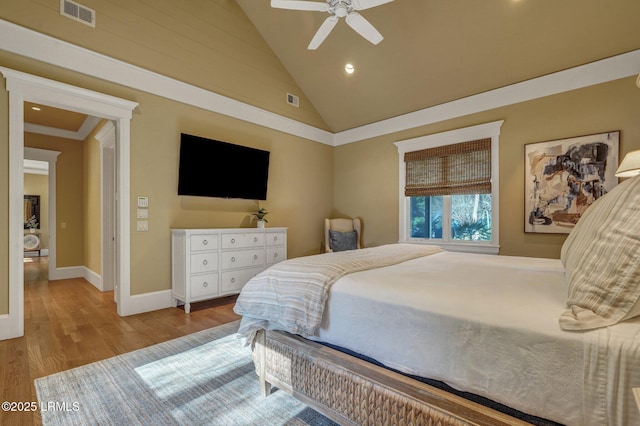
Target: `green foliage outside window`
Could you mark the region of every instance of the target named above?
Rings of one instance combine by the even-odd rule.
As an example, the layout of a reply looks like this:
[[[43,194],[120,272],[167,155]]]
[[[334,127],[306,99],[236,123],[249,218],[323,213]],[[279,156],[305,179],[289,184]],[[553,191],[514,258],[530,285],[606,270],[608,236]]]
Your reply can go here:
[[[451,240],[485,241],[491,240],[492,225],[491,220],[491,206],[492,202],[490,194],[472,194],[468,195],[451,195],[451,232],[450,236]],[[430,197],[411,197],[410,211],[411,227],[411,238],[418,238],[441,239],[443,235],[443,196],[432,196]]]

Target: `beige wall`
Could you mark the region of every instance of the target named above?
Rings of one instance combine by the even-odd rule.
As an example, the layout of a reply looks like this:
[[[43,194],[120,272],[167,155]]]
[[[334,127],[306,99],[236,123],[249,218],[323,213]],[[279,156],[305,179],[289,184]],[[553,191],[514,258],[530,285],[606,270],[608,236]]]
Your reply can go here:
[[[179,140],[181,132],[271,151],[267,200],[259,204],[271,212],[267,217],[270,227],[288,227],[288,253],[290,258],[318,252],[322,235],[322,219],[331,212],[332,198],[332,148],[251,124],[139,92],[135,98],[141,105],[140,114],[134,115],[131,131],[131,202],[133,207],[138,196],[149,196],[149,232],[132,232],[131,254],[132,282],[132,295],[170,288],[170,228],[255,227],[250,215],[259,207],[256,201],[181,196],[177,195]],[[133,230],[136,222],[135,206],[130,215]]]
[[[259,204],[269,210],[269,226],[289,227],[289,257],[318,253],[322,237],[322,220],[330,214],[332,202],[332,147],[327,146],[140,92],[129,91],[127,98],[136,100],[141,106],[131,122],[131,205],[135,206],[136,196],[141,195],[149,196],[149,232],[135,232],[136,210],[132,208],[130,218],[132,224],[131,245],[131,293],[135,294],[170,289],[170,229],[178,227],[253,227],[249,215],[259,207],[256,201],[177,196],[179,134],[185,132],[271,151],[268,200]],[[58,219],[58,266],[90,265],[91,260],[85,257],[84,217],[85,203],[83,199],[85,178],[92,181],[91,172],[85,175],[85,166],[91,168],[93,154],[85,154],[82,141],[75,141],[34,134],[25,134],[25,144],[32,147],[62,151],[57,163]],[[57,70],[62,81],[74,83],[75,75]],[[111,88],[100,87],[104,93],[113,93],[123,89],[112,84]],[[83,87],[91,87],[91,79],[80,78]],[[66,231],[60,228],[62,221],[68,225]],[[95,191],[93,184],[88,184],[87,191]],[[7,289],[0,301],[6,303]],[[19,61],[13,64],[16,68],[22,67]]]
[[[524,232],[524,144],[616,130],[621,130],[620,157],[630,150],[640,149],[640,91],[635,84],[635,77],[620,80],[480,113],[383,137],[337,147],[334,152],[334,213],[349,216],[360,216],[363,220],[363,238],[366,246],[395,242],[398,238],[398,152],[392,142],[498,120],[505,120],[500,137],[500,254],[558,258],[565,235],[529,234]]]
[[[321,219],[330,213],[332,200],[331,148],[234,120],[144,95],[139,92],[1,51],[0,65],[142,103],[132,122],[132,206],[137,194],[149,195],[152,201],[150,231],[142,234],[132,231],[132,294],[170,288],[168,228],[172,226],[248,226],[247,216],[257,206],[250,202],[178,198],[175,194],[178,131],[190,131],[239,143],[272,149],[272,177],[269,184],[269,199],[265,206],[271,209],[270,225],[289,226],[289,254],[293,256],[312,253],[317,250],[321,236]],[[1,3],[0,18],[74,44],[317,127],[327,129],[326,125],[255,28],[234,1],[198,2],[194,9],[170,0],[159,0],[152,3],[96,0],[87,5],[96,10],[99,25],[95,28],[76,23],[60,15],[57,3],[34,0],[8,0]],[[78,241],[66,237],[71,231],[58,229],[58,266],[96,265],[97,251],[93,248],[83,249],[87,239],[94,237],[77,235]],[[0,315],[8,310],[8,209],[0,206]],[[0,165],[8,163],[8,94],[0,90]],[[65,221],[69,227],[85,226],[81,218],[67,215],[81,214],[84,204],[67,212],[67,203],[58,203],[58,222]],[[0,199],[8,199],[8,168],[0,169]],[[300,108],[291,107],[285,101],[286,92],[300,96]],[[83,188],[72,187],[77,202],[84,195]],[[135,225],[135,209],[130,218]],[[82,174],[75,182],[81,182]]]
[[[57,224],[49,224],[56,227],[56,249],[57,267],[65,267],[82,266],[84,262],[84,220],[83,181],[84,177],[83,166],[84,158],[82,141],[25,132],[24,137],[25,146],[35,148],[57,151],[61,152],[57,159],[56,168],[56,216]]]
[[[0,65],[139,102],[140,106],[134,113],[131,125],[131,205],[135,206],[137,195],[149,196],[149,232],[135,232],[136,208],[131,209],[131,295],[170,289],[170,229],[178,227],[251,227],[250,214],[259,207],[255,201],[231,200],[177,196],[177,173],[180,133],[185,132],[271,151],[268,200],[259,204],[269,210],[269,226],[289,227],[288,246],[289,257],[318,253],[322,236],[322,220],[331,213],[333,198],[332,147],[175,102],[6,53],[0,51]],[[80,147],[72,156],[78,161],[73,165],[59,157],[57,191],[77,195],[62,202],[58,201],[58,266],[85,266],[83,202],[84,154]],[[26,145],[66,152],[61,139],[26,133]],[[0,227],[5,236],[3,263],[8,259],[7,213],[5,208],[4,226]],[[0,290],[0,305],[8,306],[8,279]],[[0,155],[7,156],[8,144],[5,140]],[[67,222],[67,231],[60,228],[60,222]],[[65,141],[82,147],[82,141]],[[4,194],[8,193],[8,182],[5,181]],[[0,91],[6,103],[7,92]],[[71,234],[79,226],[81,232]],[[7,109],[2,119],[6,121]],[[9,138],[5,131],[2,137]]]
[[[37,174],[24,174],[24,193],[28,195],[40,195],[40,216],[38,233],[40,233],[40,249],[49,248],[49,219],[48,215],[49,207],[49,180],[47,175]],[[29,232],[29,230],[25,230],[25,234]]]

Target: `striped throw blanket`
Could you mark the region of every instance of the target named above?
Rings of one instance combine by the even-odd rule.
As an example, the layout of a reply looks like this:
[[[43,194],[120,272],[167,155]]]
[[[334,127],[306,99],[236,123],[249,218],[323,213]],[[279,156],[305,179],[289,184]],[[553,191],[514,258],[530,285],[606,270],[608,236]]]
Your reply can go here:
[[[262,272],[245,284],[234,308],[235,313],[243,316],[238,333],[252,342],[256,331],[260,329],[282,330],[307,337],[316,335],[321,323],[325,305],[331,285],[344,275],[354,272],[392,265],[416,258],[430,255],[443,251],[439,247],[413,244],[392,244],[371,248],[316,255],[291,259],[281,262]]]

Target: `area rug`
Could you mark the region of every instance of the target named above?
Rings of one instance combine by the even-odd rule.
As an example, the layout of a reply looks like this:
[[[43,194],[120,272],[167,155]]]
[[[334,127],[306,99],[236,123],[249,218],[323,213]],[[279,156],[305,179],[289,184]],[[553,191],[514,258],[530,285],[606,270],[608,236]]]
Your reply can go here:
[[[284,392],[277,390],[267,398],[260,396],[260,387],[251,358],[250,348],[245,346],[236,333],[240,322],[234,322],[115,357],[34,380],[44,425],[195,425],[335,425],[331,421]]]

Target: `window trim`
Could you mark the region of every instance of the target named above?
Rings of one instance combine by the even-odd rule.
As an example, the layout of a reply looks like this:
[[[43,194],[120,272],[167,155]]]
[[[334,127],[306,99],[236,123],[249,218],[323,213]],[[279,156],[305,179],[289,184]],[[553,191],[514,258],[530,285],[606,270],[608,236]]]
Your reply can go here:
[[[499,253],[499,141],[500,129],[505,120],[501,120],[483,124],[419,137],[395,142],[398,151],[399,163],[399,242],[437,245],[451,251],[460,251],[478,253],[495,254]],[[404,153],[485,138],[491,138],[491,157],[492,167],[491,172],[492,192],[492,237],[490,241],[455,241],[448,238],[439,239],[419,238],[410,237],[409,227],[410,219],[410,198],[403,195],[406,181],[406,170],[404,158]],[[450,222],[450,218],[446,218],[446,222]]]

